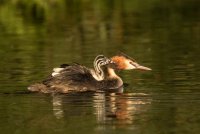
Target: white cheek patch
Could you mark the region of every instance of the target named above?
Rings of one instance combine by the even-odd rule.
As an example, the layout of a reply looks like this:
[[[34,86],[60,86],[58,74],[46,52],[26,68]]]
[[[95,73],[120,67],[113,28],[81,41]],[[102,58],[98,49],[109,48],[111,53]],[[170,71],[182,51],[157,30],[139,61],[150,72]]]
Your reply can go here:
[[[126,68],[127,70],[136,69],[136,67],[134,65],[130,64],[130,61],[126,61],[125,64],[126,64]]]

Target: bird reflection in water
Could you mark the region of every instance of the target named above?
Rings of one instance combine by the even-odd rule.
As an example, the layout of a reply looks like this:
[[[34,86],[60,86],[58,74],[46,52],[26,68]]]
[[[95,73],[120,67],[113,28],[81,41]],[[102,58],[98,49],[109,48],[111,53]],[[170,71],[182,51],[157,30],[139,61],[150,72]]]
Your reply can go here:
[[[91,113],[96,116],[97,123],[99,124],[97,129],[102,129],[107,126],[105,124],[110,124],[117,126],[121,126],[134,123],[133,122],[135,117],[139,114],[146,111],[147,110],[150,103],[151,103],[151,99],[150,95],[143,93],[123,93],[123,89],[120,89],[119,92],[97,92],[84,97],[80,94],[81,99],[75,95],[74,97],[69,97],[69,98],[64,95],[53,95],[53,110],[54,116],[58,119],[60,119],[64,117],[66,111],[64,109],[67,101],[68,103],[66,104],[72,105],[76,105],[74,104],[69,104],[74,101],[75,101],[79,98],[81,100],[78,100],[80,102],[86,102],[91,105],[92,108],[93,106],[93,111],[95,112]],[[79,112],[84,112],[84,109],[79,109]],[[75,110],[78,110],[77,106]],[[87,101],[89,100],[90,102]],[[62,102],[64,101],[65,103]],[[79,116],[81,115],[76,115]]]
[[[149,104],[151,104],[151,99],[150,95],[143,93],[123,93],[118,92],[114,93],[95,93],[94,98],[94,107],[96,112],[95,113],[97,118],[97,122],[102,125],[98,126],[98,129],[105,129],[103,128],[107,126],[104,124],[111,124],[117,126],[121,126],[129,124],[133,124],[134,120],[136,116],[137,115],[144,112],[148,109]]]
[[[64,117],[64,113],[62,105],[62,97],[58,95],[53,95],[52,104],[53,102],[53,112],[56,118],[59,119],[63,118]]]

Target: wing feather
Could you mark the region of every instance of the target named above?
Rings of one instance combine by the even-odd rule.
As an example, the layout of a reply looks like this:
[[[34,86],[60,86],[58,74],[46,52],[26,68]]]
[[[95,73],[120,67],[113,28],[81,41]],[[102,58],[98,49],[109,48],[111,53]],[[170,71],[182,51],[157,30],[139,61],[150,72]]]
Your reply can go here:
[[[87,82],[94,82],[96,81],[90,72],[91,71],[84,66],[77,64],[72,64],[74,65],[65,66],[67,67],[60,69],[56,69],[59,70],[59,74],[53,76],[48,78],[42,82],[46,85],[51,85],[49,86],[53,85],[58,84],[70,85],[75,84],[73,85],[77,84],[82,85],[87,84]]]

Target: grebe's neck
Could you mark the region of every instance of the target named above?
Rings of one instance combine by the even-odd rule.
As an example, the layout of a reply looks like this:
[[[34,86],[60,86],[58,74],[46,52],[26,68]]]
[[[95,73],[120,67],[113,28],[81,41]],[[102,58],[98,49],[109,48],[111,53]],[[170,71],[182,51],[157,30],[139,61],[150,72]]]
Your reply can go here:
[[[121,78],[115,73],[115,70],[113,68],[107,67],[106,73],[107,73],[106,77],[109,78],[119,78],[117,77]]]
[[[109,80],[117,82],[115,83],[115,87],[118,88],[123,85],[123,82],[121,78],[116,74],[114,69],[109,67],[107,67],[105,73],[105,80],[107,80],[111,81]]]
[[[95,78],[95,79],[99,80],[103,80],[104,78],[104,73],[101,67],[99,66],[101,65],[94,65],[94,70],[93,75]]]
[[[104,79],[97,82],[96,83],[96,88],[104,90],[113,89],[118,89],[122,87],[123,86],[123,82],[121,78],[116,74],[114,69],[113,69],[108,66],[104,67],[106,68],[103,68],[105,78],[104,76]]]
[[[105,63],[105,56],[101,55],[98,55],[95,59],[93,63],[94,67],[94,70],[91,71],[92,76],[98,81],[103,80],[105,76],[104,75],[104,70],[103,72],[102,67]]]

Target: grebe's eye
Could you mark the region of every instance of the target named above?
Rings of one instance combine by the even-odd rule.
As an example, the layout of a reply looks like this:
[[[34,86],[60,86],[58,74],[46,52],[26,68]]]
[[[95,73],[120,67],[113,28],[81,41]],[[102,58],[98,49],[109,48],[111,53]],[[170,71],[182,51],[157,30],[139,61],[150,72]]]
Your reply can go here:
[[[135,63],[131,61],[128,63],[134,66],[137,66],[134,64]]]

